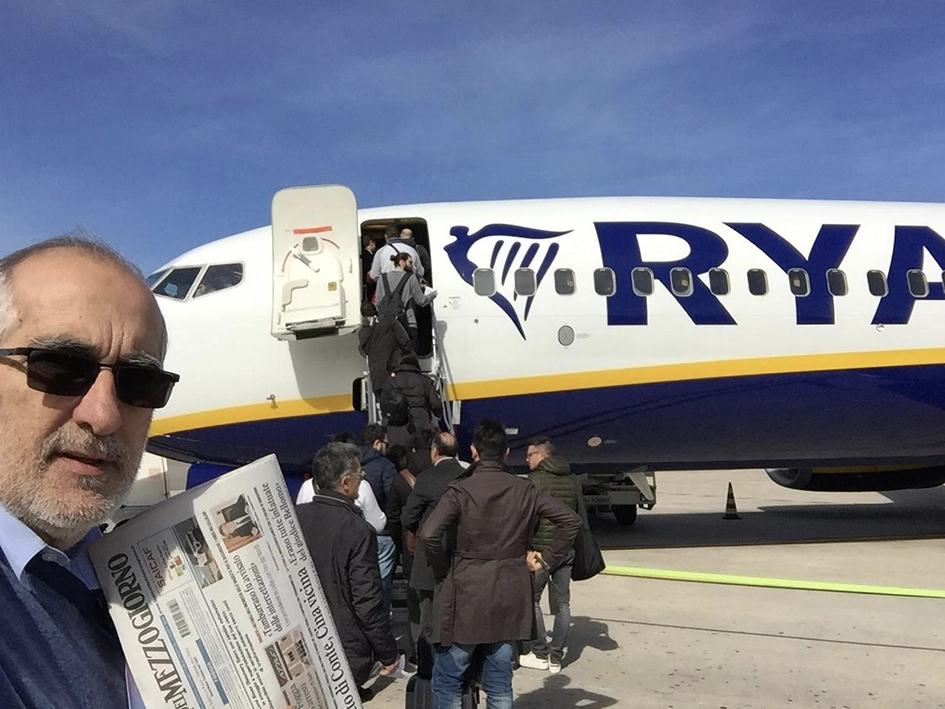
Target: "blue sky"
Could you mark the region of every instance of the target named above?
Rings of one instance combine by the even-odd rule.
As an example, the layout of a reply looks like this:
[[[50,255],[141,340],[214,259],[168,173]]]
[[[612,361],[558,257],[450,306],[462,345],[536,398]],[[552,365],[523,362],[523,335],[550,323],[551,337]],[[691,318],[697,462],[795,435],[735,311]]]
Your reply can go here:
[[[79,227],[93,231],[148,271],[199,243],[268,223],[270,197],[283,186],[337,182],[351,185],[361,206],[433,201],[599,195],[684,195],[945,201],[945,4],[934,2],[691,1],[543,2],[287,2],[172,0],[12,0],[0,6],[0,235],[2,252]]]

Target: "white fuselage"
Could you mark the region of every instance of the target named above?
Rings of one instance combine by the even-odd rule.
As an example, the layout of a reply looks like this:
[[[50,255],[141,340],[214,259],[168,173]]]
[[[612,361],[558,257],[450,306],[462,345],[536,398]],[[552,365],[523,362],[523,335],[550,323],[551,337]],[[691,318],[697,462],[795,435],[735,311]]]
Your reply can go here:
[[[755,463],[826,464],[945,460],[945,444],[930,426],[945,421],[941,366],[945,358],[945,307],[942,277],[945,257],[945,205],[654,198],[595,198],[417,205],[360,210],[359,221],[422,220],[426,223],[436,298],[432,307],[444,373],[464,431],[481,415],[494,414],[518,434],[512,440],[519,447],[528,436],[543,432],[566,444],[568,457],[583,466],[644,464],[677,467]],[[237,463],[266,450],[280,452],[285,466],[302,465],[330,434],[364,421],[352,408],[352,383],[365,370],[353,334],[285,342],[269,335],[273,261],[270,229],[265,227],[203,245],[172,261],[166,268],[243,263],[243,279],[237,286],[196,298],[159,298],[171,335],[166,367],[182,375],[170,404],[155,416],[151,449],[167,454]],[[477,295],[474,280],[492,270],[496,293]],[[872,270],[887,280],[886,295],[871,293],[868,276]],[[360,270],[356,263],[342,286],[360,290]],[[567,281],[570,270],[573,292],[559,292],[555,280]],[[530,296],[515,293],[517,270],[526,269],[520,284]],[[726,273],[728,293],[711,280]],[[609,267],[614,293],[605,294]]]

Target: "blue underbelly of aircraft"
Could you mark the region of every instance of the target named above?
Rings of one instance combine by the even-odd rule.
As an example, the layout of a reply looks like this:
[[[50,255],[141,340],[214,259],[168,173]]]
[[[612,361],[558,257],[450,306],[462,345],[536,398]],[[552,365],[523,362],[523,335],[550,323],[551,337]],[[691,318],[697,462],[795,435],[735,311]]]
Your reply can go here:
[[[461,455],[466,456],[473,426],[482,418],[491,415],[518,432],[510,437],[512,465],[524,465],[524,449],[529,438],[538,434],[552,436],[558,452],[570,461],[577,472],[612,472],[646,464],[656,469],[831,466],[861,464],[932,464],[945,462],[945,368],[938,365],[707,379],[466,401],[462,404]],[[314,452],[335,434],[346,429],[358,434],[367,420],[361,411],[251,422],[187,431],[151,439],[149,450],[160,455],[238,465],[275,451],[287,475],[308,473]]]

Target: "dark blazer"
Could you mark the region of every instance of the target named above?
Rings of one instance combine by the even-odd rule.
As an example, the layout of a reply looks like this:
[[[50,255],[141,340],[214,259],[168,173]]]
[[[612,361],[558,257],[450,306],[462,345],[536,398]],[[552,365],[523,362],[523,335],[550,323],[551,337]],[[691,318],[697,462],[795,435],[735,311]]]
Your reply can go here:
[[[387,505],[384,511],[387,518],[387,524],[386,529],[394,541],[398,551],[403,555],[404,549],[404,532],[401,521],[401,515],[413,488],[404,476],[399,471],[393,482],[387,501]],[[409,573],[405,562],[404,571],[409,580]],[[408,474],[413,474],[407,469]]]
[[[449,484],[465,472],[461,464],[454,458],[445,458],[418,476],[416,484],[407,500],[401,515],[402,529],[416,533],[429,516]],[[434,591],[434,573],[427,560],[425,550],[418,544],[414,556],[409,585],[418,590]]]
[[[392,633],[389,615],[383,604],[380,574],[377,557],[377,540],[373,530],[352,501],[336,492],[319,490],[311,503],[300,504],[296,509],[302,532],[314,561],[316,569],[356,683],[360,686],[367,681],[374,662],[379,661],[386,665],[398,660],[397,643]]]
[[[432,641],[443,646],[455,643],[478,644],[531,639],[534,635],[532,575],[524,559],[538,518],[546,518],[555,523],[554,542],[543,556],[550,567],[555,568],[570,550],[582,524],[579,516],[547,492],[536,488],[532,482],[509,473],[499,461],[482,461],[475,466],[471,474],[449,485],[436,507],[420,530],[417,549],[423,547],[439,581],[434,596]],[[450,534],[455,533],[455,544],[448,542]]]

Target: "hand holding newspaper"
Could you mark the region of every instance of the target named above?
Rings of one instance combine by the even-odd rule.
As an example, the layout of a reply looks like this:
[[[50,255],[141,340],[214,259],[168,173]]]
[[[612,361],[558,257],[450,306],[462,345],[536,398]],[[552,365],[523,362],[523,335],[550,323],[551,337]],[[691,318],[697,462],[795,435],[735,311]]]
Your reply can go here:
[[[90,552],[136,684],[148,709],[171,707],[178,709],[280,709],[289,703],[298,709],[360,708],[360,699],[281,472],[274,456],[269,456],[163,502],[103,537]]]

